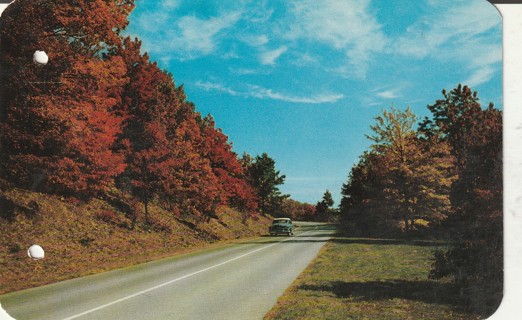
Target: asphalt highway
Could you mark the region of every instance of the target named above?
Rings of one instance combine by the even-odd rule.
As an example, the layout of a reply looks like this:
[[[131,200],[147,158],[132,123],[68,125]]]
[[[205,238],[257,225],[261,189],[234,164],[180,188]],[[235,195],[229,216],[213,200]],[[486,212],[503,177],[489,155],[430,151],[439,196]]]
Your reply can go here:
[[[290,237],[263,237],[210,250],[206,250],[131,267],[66,281],[0,296],[0,304],[10,316],[18,320],[41,319],[55,320],[146,319],[241,319],[261,319],[276,304],[277,299],[310,262],[334,232],[333,228],[328,225],[311,223],[296,223],[301,226],[296,229],[295,235]]]

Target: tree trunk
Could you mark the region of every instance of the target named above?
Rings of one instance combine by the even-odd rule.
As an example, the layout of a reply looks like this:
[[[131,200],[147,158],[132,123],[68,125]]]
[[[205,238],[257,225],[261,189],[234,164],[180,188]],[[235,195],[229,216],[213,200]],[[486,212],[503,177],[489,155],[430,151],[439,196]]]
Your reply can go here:
[[[407,232],[411,231],[408,229],[410,228],[409,224],[409,220],[407,215],[405,215],[407,214],[403,215],[403,219],[405,226],[405,231]]]
[[[148,225],[150,221],[149,220],[148,203],[148,197],[146,194],[144,201],[144,211],[145,223]]]

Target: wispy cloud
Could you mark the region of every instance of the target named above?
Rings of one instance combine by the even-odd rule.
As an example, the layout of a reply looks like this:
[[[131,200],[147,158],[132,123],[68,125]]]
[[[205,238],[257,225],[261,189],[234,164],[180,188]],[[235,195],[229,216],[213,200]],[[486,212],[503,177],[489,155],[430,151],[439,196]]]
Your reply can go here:
[[[300,67],[305,66],[313,65],[318,63],[319,59],[317,57],[312,55],[308,53],[298,53],[295,58],[291,62],[292,64]]]
[[[396,41],[394,46],[397,53],[419,57],[434,56],[439,53],[438,48],[447,44],[456,42],[462,44],[498,26],[500,16],[487,1],[471,1],[474,5],[471,11],[469,3],[457,2],[453,2],[446,7],[443,11],[435,11],[430,15],[421,17],[419,20],[408,28],[406,33]]]
[[[276,92],[271,89],[264,88],[259,86],[251,85],[249,95],[257,98],[264,99],[270,99],[296,103],[306,103],[311,104],[330,103],[335,102],[345,97],[343,94],[321,94],[307,97],[305,96],[298,96],[282,93]]]
[[[461,61],[463,65],[466,65],[471,74],[468,80],[476,85],[486,82],[501,68],[499,64],[502,58],[501,51],[496,43],[491,44],[490,31],[499,27],[500,15],[488,1],[465,1],[457,2],[453,1],[446,6],[440,7],[440,3],[435,4],[433,13],[420,19],[408,28],[406,33],[395,41],[391,50],[397,54],[409,56],[416,58],[424,58],[428,57],[442,61]]]
[[[377,95],[377,96],[388,99],[393,99],[399,97],[399,96],[395,91],[391,90],[387,90],[387,91],[378,92]]]
[[[196,81],[194,85],[206,91],[217,91],[227,93],[233,96],[236,96],[240,94],[236,91],[220,84],[208,82],[208,81],[202,82],[204,81]]]
[[[404,81],[398,81],[397,83],[391,84],[387,84],[380,86],[378,86],[370,90],[369,93],[376,99],[382,98],[383,99],[394,99],[399,98],[403,96],[402,91],[410,85]]]
[[[162,0],[160,6],[162,9],[167,10],[173,10],[178,8],[180,4],[178,0]]]
[[[480,68],[472,73],[470,77],[462,82],[472,87],[474,87],[486,82],[492,78],[493,76],[497,71],[493,67],[489,66],[485,66],[481,68]]]
[[[265,73],[261,71],[253,68],[240,68],[230,67],[228,68],[230,72],[236,75],[250,75],[263,74]]]
[[[240,16],[238,12],[233,12],[219,17],[214,17],[206,20],[198,18],[194,16],[185,16],[179,19],[177,24],[178,28],[169,31],[168,35],[171,46],[175,46],[178,51],[182,50],[190,56],[197,55],[204,55],[208,54],[214,50],[216,43],[216,37],[221,31],[230,27],[238,20]]]
[[[145,11],[138,16],[134,18],[136,22],[139,26],[142,31],[153,33],[160,33],[164,30],[164,26],[171,24],[171,18],[176,10],[180,5],[179,1],[175,0],[162,0],[157,3],[157,8],[150,10]]]
[[[261,53],[260,56],[260,60],[262,64],[267,65],[274,65],[276,60],[289,49],[285,46],[278,47],[279,48]]]
[[[382,107],[386,107],[386,104],[382,102],[383,101],[379,99],[375,99],[375,97],[362,97],[360,100],[361,106],[366,108],[379,106]]]
[[[326,103],[332,103],[344,98],[343,94],[326,93],[310,96],[300,96],[277,92],[273,90],[256,85],[247,85],[247,89],[243,90],[236,90],[221,84],[205,81],[196,81],[194,85],[206,91],[213,91],[225,93],[235,96],[251,97],[261,99],[267,99],[276,100],[294,103],[319,104]]]
[[[330,0],[324,1],[307,0],[292,3],[290,10],[293,15],[291,26],[285,37],[292,40],[301,39],[322,42],[336,49],[341,50],[346,54],[350,68],[340,69],[349,72],[354,76],[364,78],[373,54],[380,52],[384,49],[388,41],[381,29],[380,25],[374,16],[369,13],[370,0],[354,0],[342,1]]]
[[[227,30],[233,27],[241,17],[241,11],[230,11],[218,16],[215,16],[204,19],[191,15],[177,17],[169,13],[177,7],[173,4],[165,4],[161,13],[146,13],[135,19],[142,30],[148,33],[147,42],[144,43],[144,48],[149,51],[153,51],[160,54],[167,54],[181,60],[186,60],[208,55],[214,52],[219,44],[220,36]]]
[[[257,47],[267,44],[269,42],[269,38],[264,34],[260,34],[262,35],[244,35],[240,37],[241,40],[246,43],[252,46]]]

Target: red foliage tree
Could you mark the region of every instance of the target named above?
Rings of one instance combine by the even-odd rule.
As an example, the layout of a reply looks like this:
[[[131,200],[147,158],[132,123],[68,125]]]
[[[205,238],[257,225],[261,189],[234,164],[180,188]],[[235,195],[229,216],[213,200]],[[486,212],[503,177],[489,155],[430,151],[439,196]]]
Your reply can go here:
[[[209,115],[201,120],[201,128],[204,141],[203,148],[203,155],[210,160],[212,171],[219,181],[219,199],[221,204],[230,204],[237,207],[241,210],[245,210],[251,212],[257,209],[257,200],[254,189],[247,183],[242,165],[239,161],[236,153],[232,151],[232,146],[228,141],[228,137],[223,133],[221,129],[215,127],[215,120]]]
[[[133,1],[34,1],[20,0],[12,4],[2,15],[0,32],[2,69],[2,83],[9,83],[2,87],[2,108],[0,116],[2,131],[0,138],[2,145],[1,168],[5,177],[27,187],[61,193],[95,194],[106,190],[112,183],[113,178],[124,169],[123,157],[111,148],[119,132],[122,115],[116,111],[125,79],[125,67],[122,60],[114,55],[121,42],[118,32],[127,25],[127,15],[133,7]],[[35,50],[46,50],[51,61],[45,66],[35,66],[30,59]]]
[[[121,179],[145,205],[146,220],[148,217],[148,202],[160,195],[163,203],[177,207],[183,214],[196,215],[212,211],[217,197],[217,180],[210,167],[210,161],[200,154],[199,146],[202,140],[200,129],[196,121],[197,115],[192,104],[185,101],[185,95],[182,87],[176,88],[171,75],[159,69],[155,63],[150,62],[147,54],[140,55],[140,42],[125,39],[123,53],[129,72],[130,81],[126,89],[124,111],[127,115],[121,141],[129,141],[127,156],[128,167]]]

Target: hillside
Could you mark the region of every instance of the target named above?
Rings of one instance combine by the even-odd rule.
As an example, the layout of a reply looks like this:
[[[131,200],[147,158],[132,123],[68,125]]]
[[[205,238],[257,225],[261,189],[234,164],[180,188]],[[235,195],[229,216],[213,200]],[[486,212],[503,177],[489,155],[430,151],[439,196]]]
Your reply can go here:
[[[215,217],[196,220],[193,216],[185,218],[177,217],[155,205],[150,206],[151,223],[147,225],[140,221],[131,229],[132,221],[118,207],[125,203],[124,199],[115,197],[111,201],[96,199],[85,202],[76,199],[50,195],[9,187],[3,181],[0,192],[0,249],[0,294],[148,261],[208,246],[215,242],[259,235],[265,233],[270,219],[263,216],[254,216],[243,223],[241,213],[228,207],[222,206],[217,209]],[[46,256],[42,261],[33,261],[27,255],[27,249],[33,244],[39,244],[44,248]]]

